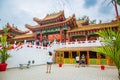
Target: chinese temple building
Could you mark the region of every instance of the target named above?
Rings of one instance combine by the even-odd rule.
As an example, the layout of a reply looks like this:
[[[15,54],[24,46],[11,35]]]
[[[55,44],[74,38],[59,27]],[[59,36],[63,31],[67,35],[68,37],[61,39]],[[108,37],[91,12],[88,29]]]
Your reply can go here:
[[[99,64],[97,65],[103,64],[108,65],[112,65],[114,64],[109,57],[102,54],[98,53],[92,51],[94,47],[99,47],[98,45],[94,45],[94,43],[96,44],[99,40],[99,36],[96,34],[95,33],[102,29],[107,29],[105,30],[112,28],[113,31],[117,31],[118,29],[118,25],[119,25],[117,21],[113,21],[105,23],[95,24],[91,24],[89,23],[89,19],[77,21],[74,14],[70,17],[69,18],[65,18],[64,11],[60,11],[60,12],[46,15],[45,18],[41,19],[35,17],[35,18],[32,19],[38,24],[34,26],[28,24],[24,25],[29,29],[29,31],[24,31],[19,30],[13,26],[12,27],[8,24],[7,26],[9,30],[8,30],[10,38],[9,37],[9,41],[23,42],[25,40],[29,42],[40,42],[36,45],[44,46],[51,45],[51,44],[54,40],[58,40],[56,42],[56,44],[67,45],[67,47],[64,47],[64,46],[58,49],[55,49],[55,61],[56,63],[60,63],[60,62],[59,58],[61,57],[63,65],[64,64],[74,64],[75,62],[75,57],[78,55],[80,55],[80,59],[83,54],[85,55],[86,63],[87,64]],[[0,34],[3,33],[2,29],[1,31],[0,29]],[[28,33],[30,30],[33,33]],[[83,46],[82,45],[82,44],[87,44]],[[46,42],[49,41],[49,43]],[[44,44],[45,43],[47,44]]]
[[[34,33],[34,39],[35,41],[38,40],[41,42],[42,42],[44,38],[46,39],[50,38],[48,37],[52,35],[54,36],[56,35],[60,37],[57,37],[58,40],[61,42],[68,40],[70,43],[70,34],[67,32],[73,29],[78,27],[76,23],[75,15],[71,16],[73,17],[65,18],[64,13],[64,11],[60,11],[59,13],[47,14],[45,18],[41,20],[37,18],[33,18],[34,21],[38,23],[38,25],[33,26],[26,24],[25,26]],[[53,39],[57,39],[56,38],[55,36]]]

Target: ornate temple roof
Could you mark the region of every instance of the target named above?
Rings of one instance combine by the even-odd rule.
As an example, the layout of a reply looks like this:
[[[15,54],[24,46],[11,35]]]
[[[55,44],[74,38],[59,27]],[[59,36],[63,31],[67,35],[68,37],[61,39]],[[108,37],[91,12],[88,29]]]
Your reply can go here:
[[[19,30],[16,26],[15,28],[14,25],[10,26],[9,25],[7,26],[9,30],[17,34],[25,34],[29,32],[30,31],[23,31]]]
[[[62,15],[64,15],[64,11],[60,11],[59,13],[47,14],[45,18],[42,20],[47,20],[56,18]]]
[[[5,31],[2,30],[0,30],[0,34],[1,34]]]
[[[18,29],[18,28],[13,25],[11,26],[8,22],[7,24],[8,32],[12,32],[16,34],[25,34],[29,32],[30,31],[22,31]],[[4,33],[4,31],[2,30],[0,30],[0,34]]]
[[[112,22],[99,24],[86,25],[85,26],[79,25],[81,24],[77,22],[78,26],[78,28],[74,29],[68,32],[71,32],[82,31],[96,29],[107,28],[115,26],[118,26],[119,25],[118,22]]]
[[[11,25],[13,26],[9,25],[9,23],[7,23],[8,32],[13,32],[17,34],[25,34],[29,32],[30,31],[22,31],[18,29],[18,28],[13,25]],[[2,30],[0,30],[0,34],[1,34],[5,31]]]
[[[64,15],[64,11],[63,10],[57,13],[47,14],[45,18],[41,19],[40,19],[36,17],[33,18],[33,20],[37,22],[41,22],[42,20],[42,22],[48,20],[54,19],[60,17],[62,15]]]
[[[25,27],[31,30],[35,30],[47,27],[49,27],[59,25],[57,26],[61,25],[65,25],[63,24],[71,21],[74,21],[75,19],[75,15],[71,16],[73,17],[70,17],[65,20],[64,21],[51,23],[52,24],[39,25],[32,26],[28,24],[24,25],[27,26]]]

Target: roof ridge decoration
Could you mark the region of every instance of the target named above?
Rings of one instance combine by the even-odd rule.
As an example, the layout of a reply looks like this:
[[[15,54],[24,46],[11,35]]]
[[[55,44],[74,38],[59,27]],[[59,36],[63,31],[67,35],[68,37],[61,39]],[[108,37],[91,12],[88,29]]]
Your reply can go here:
[[[55,13],[47,14],[46,17],[48,16],[51,16],[60,14],[64,13],[63,9],[62,11],[60,11],[57,13],[53,12]]]
[[[28,31],[23,31],[17,28],[17,26],[15,27],[13,23],[12,26],[8,23],[7,22],[7,26],[8,30],[13,30],[11,31],[16,32],[20,34],[24,34],[30,32],[27,30]]]

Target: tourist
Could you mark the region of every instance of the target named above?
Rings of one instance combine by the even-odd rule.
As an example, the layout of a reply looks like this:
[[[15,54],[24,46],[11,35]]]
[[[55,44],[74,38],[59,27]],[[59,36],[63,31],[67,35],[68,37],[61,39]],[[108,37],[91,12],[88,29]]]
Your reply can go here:
[[[53,59],[52,52],[49,52],[47,56],[47,72],[45,73],[51,73],[51,66],[53,62]]]
[[[75,67],[79,67],[79,56],[77,54],[76,59],[76,63]]]
[[[85,62],[86,64],[85,60],[85,56],[84,53],[81,57],[81,63],[82,67],[85,67]]]

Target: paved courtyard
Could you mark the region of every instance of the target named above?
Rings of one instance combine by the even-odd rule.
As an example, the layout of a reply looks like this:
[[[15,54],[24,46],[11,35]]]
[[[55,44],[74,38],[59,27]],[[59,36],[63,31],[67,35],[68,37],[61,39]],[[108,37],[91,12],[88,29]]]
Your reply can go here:
[[[16,68],[12,69],[6,69],[8,70],[4,72],[0,72],[0,80],[118,80],[117,68],[116,70],[116,68],[112,66],[112,67],[107,66],[106,65],[105,70],[100,70],[100,66],[90,66],[77,68],[76,69],[74,65],[63,65],[62,69],[61,67],[60,69],[57,64],[53,65],[52,66],[52,72],[50,73],[46,73],[46,65],[32,66],[28,69],[27,68],[23,69]]]

